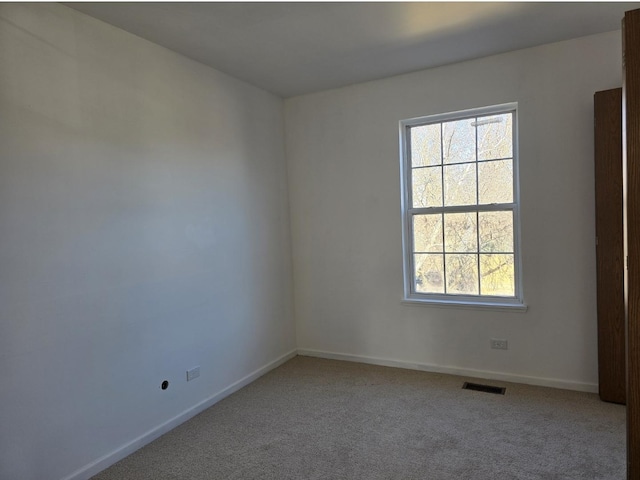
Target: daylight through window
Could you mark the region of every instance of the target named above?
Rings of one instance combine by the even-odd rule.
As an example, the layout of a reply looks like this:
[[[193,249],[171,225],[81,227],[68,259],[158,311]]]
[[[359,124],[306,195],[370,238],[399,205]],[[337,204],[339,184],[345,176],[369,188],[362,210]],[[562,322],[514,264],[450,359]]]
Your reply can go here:
[[[519,275],[517,155],[516,134],[516,104],[500,106],[409,120],[401,122],[401,140],[403,168],[403,206],[405,273],[405,295],[408,300],[510,304],[522,304],[521,285]]]

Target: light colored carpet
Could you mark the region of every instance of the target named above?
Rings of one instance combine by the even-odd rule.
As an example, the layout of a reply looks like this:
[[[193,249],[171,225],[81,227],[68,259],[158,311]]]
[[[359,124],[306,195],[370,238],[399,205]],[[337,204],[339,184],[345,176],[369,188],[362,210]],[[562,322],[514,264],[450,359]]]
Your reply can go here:
[[[625,479],[625,407],[599,401],[598,395],[494,381],[483,382],[507,388],[505,396],[460,389],[464,381],[483,383],[475,379],[298,356],[96,476],[93,480],[236,479],[392,479],[467,480],[558,479],[621,480]]]

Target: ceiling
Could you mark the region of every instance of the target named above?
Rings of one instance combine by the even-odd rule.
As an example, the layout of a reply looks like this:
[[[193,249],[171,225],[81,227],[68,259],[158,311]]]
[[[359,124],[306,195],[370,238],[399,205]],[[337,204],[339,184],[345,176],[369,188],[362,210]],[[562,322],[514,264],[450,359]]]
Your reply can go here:
[[[328,89],[552,42],[620,29],[621,21],[625,11],[640,7],[640,3],[558,3],[402,2],[368,3],[348,2],[326,3],[159,3],[64,3],[66,5],[283,97],[288,97]]]

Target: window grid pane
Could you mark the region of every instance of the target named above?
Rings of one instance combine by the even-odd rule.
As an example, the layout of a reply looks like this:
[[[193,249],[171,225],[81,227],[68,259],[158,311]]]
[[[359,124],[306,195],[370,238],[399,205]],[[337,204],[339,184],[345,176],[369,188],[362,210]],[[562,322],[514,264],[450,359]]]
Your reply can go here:
[[[499,296],[514,296],[515,292],[514,275],[514,255],[499,254],[499,255],[494,254],[486,255],[482,254],[480,257],[480,273],[481,277],[480,290],[481,294]]]
[[[446,269],[446,293],[462,295],[479,295],[478,275],[477,271],[478,263],[476,254],[444,254],[447,260]]]
[[[475,161],[476,157],[476,134],[474,124],[474,118],[466,118],[466,119],[447,121],[442,123],[443,126],[442,133],[443,149],[442,147],[443,164],[452,164]]]
[[[509,203],[513,202],[513,162],[511,158],[504,160],[499,160],[482,162],[478,166],[478,204]]]
[[[413,216],[413,249],[414,253],[443,252],[443,214],[429,214],[427,215],[417,215]]]
[[[441,186],[442,184],[442,166],[417,168],[412,170],[412,204],[414,208],[424,208],[442,206],[443,203]]]
[[[478,146],[478,160],[496,159],[501,157],[510,159],[513,155],[513,132],[512,128],[513,118],[513,114],[508,113],[504,114],[483,116],[477,121],[477,133],[479,138],[477,142]]]
[[[466,213],[444,213],[444,251],[447,253],[478,253],[477,234],[476,212],[468,212]]]
[[[443,165],[444,189],[444,206],[477,205],[477,186],[476,167],[475,163],[462,163],[464,164]]]
[[[514,229],[513,220],[513,212],[508,210],[500,210],[489,212],[479,212],[478,232],[479,234],[479,248],[482,253],[514,253],[514,238],[513,233]]]
[[[441,150],[442,146],[441,137],[441,130],[438,124],[415,126],[410,129],[412,168],[438,165],[442,163],[442,157]]]
[[[417,292],[424,293],[445,293],[445,287],[444,264],[443,254],[414,254],[414,287]]]

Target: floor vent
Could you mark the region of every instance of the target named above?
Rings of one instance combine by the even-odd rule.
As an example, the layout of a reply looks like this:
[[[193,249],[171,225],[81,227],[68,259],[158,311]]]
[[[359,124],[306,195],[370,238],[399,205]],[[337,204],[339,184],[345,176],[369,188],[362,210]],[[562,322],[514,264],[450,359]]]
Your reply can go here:
[[[478,384],[467,382],[465,382],[462,388],[470,390],[482,392],[505,395],[506,388],[487,385]]]

